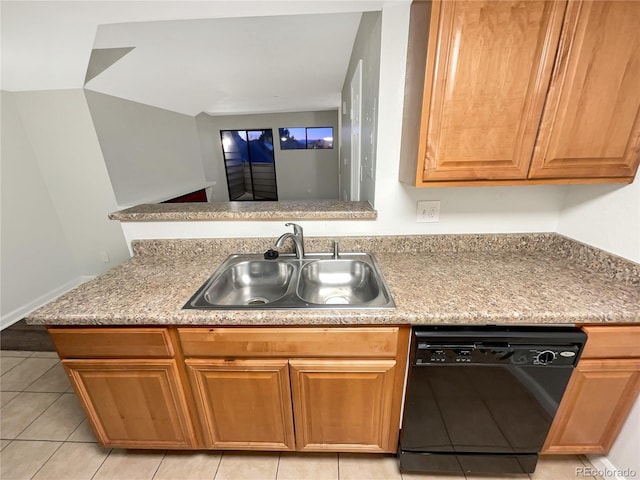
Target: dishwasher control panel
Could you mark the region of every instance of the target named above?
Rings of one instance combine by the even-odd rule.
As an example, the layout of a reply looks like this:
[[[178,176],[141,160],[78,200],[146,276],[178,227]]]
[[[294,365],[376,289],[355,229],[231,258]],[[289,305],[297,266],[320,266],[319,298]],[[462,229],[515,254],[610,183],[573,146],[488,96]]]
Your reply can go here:
[[[437,344],[419,341],[415,352],[414,365],[471,364],[500,364],[546,366],[565,366],[575,364],[579,351],[579,347],[575,345],[557,345],[553,346],[527,345],[499,345],[494,346],[479,344],[456,345],[446,344]]]

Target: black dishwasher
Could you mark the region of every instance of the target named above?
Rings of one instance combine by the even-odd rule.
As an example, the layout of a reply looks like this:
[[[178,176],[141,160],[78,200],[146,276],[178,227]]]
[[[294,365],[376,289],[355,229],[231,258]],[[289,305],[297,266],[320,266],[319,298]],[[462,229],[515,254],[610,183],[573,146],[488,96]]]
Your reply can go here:
[[[580,329],[572,327],[487,327],[415,327],[412,332],[409,373],[398,457],[401,471],[461,473],[530,473],[535,470],[537,455],[543,444],[573,369],[579,357],[587,337]]]

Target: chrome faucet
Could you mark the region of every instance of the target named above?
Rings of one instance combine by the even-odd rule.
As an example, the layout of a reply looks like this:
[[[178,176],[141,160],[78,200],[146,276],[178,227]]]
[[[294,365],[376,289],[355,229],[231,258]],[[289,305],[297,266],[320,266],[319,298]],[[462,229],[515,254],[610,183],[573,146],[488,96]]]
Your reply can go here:
[[[293,225],[294,233],[287,232],[279,237],[274,244],[276,248],[281,248],[286,240],[290,237],[294,243],[295,247],[296,259],[304,259],[305,255],[304,248],[304,244],[303,229],[301,226],[294,223],[285,223],[286,228]]]

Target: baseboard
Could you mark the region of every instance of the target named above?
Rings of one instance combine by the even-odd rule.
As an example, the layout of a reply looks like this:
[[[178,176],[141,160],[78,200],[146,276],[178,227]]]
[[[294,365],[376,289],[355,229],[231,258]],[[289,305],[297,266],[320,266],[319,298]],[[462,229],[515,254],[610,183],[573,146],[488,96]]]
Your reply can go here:
[[[598,477],[599,476],[606,480],[631,480],[631,477],[627,478],[624,471],[618,469],[607,458],[603,456],[598,456],[588,455],[586,456],[597,472]],[[593,472],[594,476],[596,472]]]
[[[81,284],[96,277],[94,276],[79,276],[55,289],[52,290],[42,295],[30,302],[4,315],[0,319],[0,331],[12,325],[42,306]]]

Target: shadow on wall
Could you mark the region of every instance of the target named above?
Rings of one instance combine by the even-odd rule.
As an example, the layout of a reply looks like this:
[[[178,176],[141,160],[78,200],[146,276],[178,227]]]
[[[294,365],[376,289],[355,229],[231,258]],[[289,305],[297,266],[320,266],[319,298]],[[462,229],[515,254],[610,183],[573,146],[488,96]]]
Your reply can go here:
[[[408,210],[415,216],[417,202],[421,200],[441,201],[440,222],[454,228],[456,232],[466,231],[471,232],[492,232],[505,231],[509,224],[505,220],[510,217],[520,217],[518,231],[549,231],[549,225],[556,225],[569,186],[562,185],[540,186],[525,186],[459,187],[421,189],[402,184],[402,194]],[[525,228],[521,221],[524,217],[530,220]],[[439,226],[431,224],[433,229]],[[492,224],[491,217],[496,220]]]
[[[582,185],[569,185],[566,199],[564,205],[563,209],[569,209],[593,202],[604,201],[609,196],[621,195],[634,188],[640,193],[640,182],[637,178],[634,183],[630,185],[622,184],[604,184]],[[640,204],[640,196],[638,196],[638,201]]]

